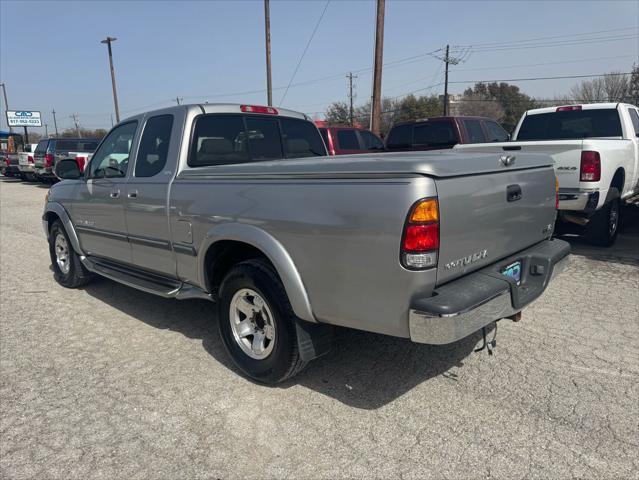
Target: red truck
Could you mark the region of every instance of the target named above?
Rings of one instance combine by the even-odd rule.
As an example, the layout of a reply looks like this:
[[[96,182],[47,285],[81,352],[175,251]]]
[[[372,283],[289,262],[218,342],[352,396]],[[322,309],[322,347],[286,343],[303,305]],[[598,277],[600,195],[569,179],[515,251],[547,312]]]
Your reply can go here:
[[[356,127],[341,126],[337,127],[320,127],[319,130],[326,145],[329,155],[341,155],[365,153],[379,152],[384,150],[384,145],[381,139],[370,131],[366,129]]]
[[[499,142],[509,141],[510,136],[497,122],[489,118],[465,116],[449,116],[445,117],[434,117],[395,124],[388,133],[385,146],[387,151],[399,151],[449,149],[458,144],[465,144]]]

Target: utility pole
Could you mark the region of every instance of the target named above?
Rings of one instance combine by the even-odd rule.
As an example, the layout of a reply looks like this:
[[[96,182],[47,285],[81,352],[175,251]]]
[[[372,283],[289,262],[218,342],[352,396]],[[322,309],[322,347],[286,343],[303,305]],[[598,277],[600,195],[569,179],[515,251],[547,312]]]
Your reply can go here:
[[[110,115],[111,121],[111,127],[115,126],[114,125],[113,116],[113,114]]]
[[[111,77],[114,102],[115,109],[116,121],[118,124],[120,121],[119,108],[116,87],[115,75],[114,70],[112,56],[112,48],[111,43],[117,40],[117,38],[108,36],[100,43],[107,44],[110,68]]]
[[[23,126],[24,130],[25,144],[31,143],[29,141],[27,126]]]
[[[48,124],[45,123],[44,125],[45,129],[45,137],[47,138],[49,137],[48,132]]]
[[[381,126],[381,92],[382,74],[383,52],[384,16],[385,0],[377,0],[376,30],[375,47],[374,68],[373,89],[371,115],[371,129],[375,134],[380,134]]]
[[[176,97],[175,99],[177,103],[177,105],[180,105],[180,101],[183,100],[183,97]]]
[[[54,110],[53,108],[52,112],[54,123],[56,137],[58,137],[59,136],[58,131],[57,124],[55,108]]]
[[[75,126],[76,132],[78,136],[78,138],[82,138],[81,133],[79,126],[79,123],[77,119],[77,114],[74,114],[69,117],[73,119]]]
[[[449,68],[449,64],[456,65],[462,62],[462,58],[450,57],[450,49],[449,45],[446,45],[445,54],[443,58],[439,56],[435,57],[445,62],[445,81],[444,83],[445,87],[444,92],[444,96],[443,115],[448,117],[449,113],[449,103],[448,86]]]
[[[5,119],[7,122],[8,127],[10,132],[13,132],[12,126],[8,125],[8,119],[7,115],[8,109],[8,103],[6,91],[6,87],[4,83],[0,83],[1,88],[2,86],[4,99],[5,107]]]
[[[271,46],[270,23],[270,15],[269,0],[264,0],[265,29],[266,62],[267,86],[267,102],[268,106],[272,106],[272,90],[271,67]]]
[[[353,104],[354,100],[353,89],[353,79],[358,77],[351,72],[346,76],[349,80],[349,116],[350,126],[354,126],[354,113]]]

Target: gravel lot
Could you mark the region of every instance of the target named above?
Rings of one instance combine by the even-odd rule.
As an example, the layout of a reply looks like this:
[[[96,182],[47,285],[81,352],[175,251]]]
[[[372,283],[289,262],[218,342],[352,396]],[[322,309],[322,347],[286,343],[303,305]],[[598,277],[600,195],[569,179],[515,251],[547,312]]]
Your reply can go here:
[[[355,477],[414,478],[639,478],[639,214],[629,210],[618,247],[599,251],[575,241],[571,266],[524,315],[520,323],[505,321],[499,324],[495,356],[472,352],[479,335],[447,347],[428,347],[400,339],[347,330],[340,331],[332,353],[315,362],[291,382],[275,388],[257,386],[237,374],[218,341],[214,307],[207,302],[165,300],[101,279],[81,290],[66,290],[54,283],[40,220],[46,186],[0,178],[0,310],[0,477],[49,479],[128,478],[330,478]]]

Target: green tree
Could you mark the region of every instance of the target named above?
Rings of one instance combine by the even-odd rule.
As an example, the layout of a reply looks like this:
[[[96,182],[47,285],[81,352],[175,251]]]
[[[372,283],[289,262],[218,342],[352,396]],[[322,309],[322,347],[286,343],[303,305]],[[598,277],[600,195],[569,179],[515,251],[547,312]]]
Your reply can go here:
[[[519,87],[504,82],[494,83],[476,83],[474,87],[467,89],[464,93],[465,98],[475,95],[479,98],[487,100],[496,100],[504,111],[502,124],[506,130],[511,131],[514,129],[524,112],[538,106],[533,98],[521,92]]]
[[[639,64],[632,65],[633,66],[629,81],[627,96],[627,101],[635,105],[639,106]]]
[[[334,125],[350,125],[349,110],[349,105],[345,102],[334,102],[326,109],[325,119],[329,124]]]

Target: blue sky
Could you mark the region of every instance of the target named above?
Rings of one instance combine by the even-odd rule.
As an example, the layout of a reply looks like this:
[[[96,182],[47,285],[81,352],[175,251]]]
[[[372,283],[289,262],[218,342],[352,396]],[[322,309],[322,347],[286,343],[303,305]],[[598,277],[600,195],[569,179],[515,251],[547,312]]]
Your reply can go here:
[[[263,1],[74,1],[70,2],[0,0],[0,81],[6,84],[10,108],[41,110],[45,121],[53,130],[52,109],[56,108],[59,130],[71,126],[70,114],[78,113],[80,124],[88,128],[109,127],[113,106],[106,48],[100,41],[108,35],[115,36],[114,59],[122,117],[171,104],[177,95],[187,102],[233,102],[266,104],[263,14]],[[450,81],[483,80],[597,74],[613,70],[628,71],[639,56],[639,1],[399,1],[387,0],[385,30],[383,95],[398,96],[418,89],[418,93],[443,93],[443,86],[425,88],[443,81],[442,62],[425,54],[448,44],[476,47],[463,50],[465,62],[451,68]],[[332,0],[282,105],[320,117],[331,101],[346,100],[347,87],[346,72],[357,71],[356,104],[364,103],[371,93],[375,5],[373,1]],[[277,106],[325,4],[325,0],[287,1],[271,0],[271,13],[274,102]],[[530,94],[544,99],[566,94],[576,79],[513,82]],[[512,48],[518,41],[539,38],[534,48]],[[454,83],[449,90],[460,93],[470,84]],[[418,57],[398,64],[392,62],[414,56]],[[564,45],[538,46],[559,41]],[[3,114],[0,127],[7,128]],[[635,38],[615,39],[626,34]]]

